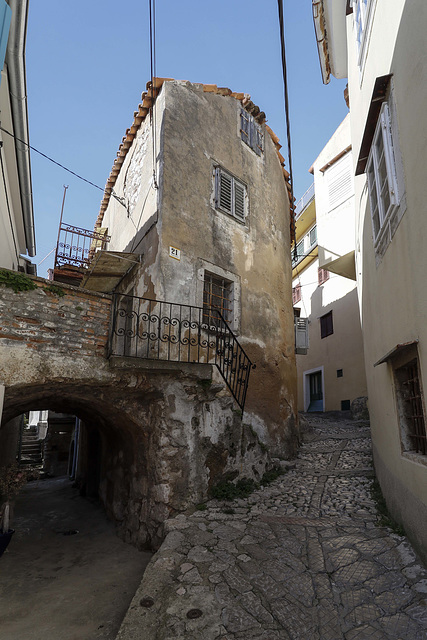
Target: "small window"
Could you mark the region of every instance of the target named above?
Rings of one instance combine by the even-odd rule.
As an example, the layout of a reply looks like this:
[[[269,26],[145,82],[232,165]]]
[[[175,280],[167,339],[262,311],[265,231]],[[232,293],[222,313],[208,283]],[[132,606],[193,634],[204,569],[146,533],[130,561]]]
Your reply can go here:
[[[309,244],[310,248],[317,243],[317,225],[316,225],[310,230],[309,235]]]
[[[354,19],[354,24],[356,41],[358,56],[358,64],[359,68],[363,67],[365,56],[366,58],[368,34],[372,22],[373,6],[376,0],[352,0]]]
[[[328,280],[330,276],[328,271],[322,268],[318,268],[318,284],[320,285],[327,281]]]
[[[264,142],[262,128],[255,120],[253,116],[247,112],[243,107],[240,114],[241,128],[240,127],[241,134],[241,138],[257,155],[261,155],[264,149]]]
[[[328,336],[333,334],[333,320],[332,311],[331,311],[326,314],[320,318],[321,334],[321,338],[324,338]]]
[[[343,377],[343,369],[337,369],[337,378]]]
[[[294,304],[298,303],[301,299],[301,285],[299,284],[294,287],[293,286],[292,292],[293,304]]]
[[[215,172],[215,208],[231,215],[240,222],[245,223],[247,207],[247,190],[245,185],[236,178],[224,170],[220,167],[216,167]]]
[[[217,276],[211,273],[205,271],[204,279],[203,298],[203,321],[212,326],[217,327],[221,325],[221,316],[230,325],[232,321],[232,287],[233,283]]]
[[[418,361],[418,357],[414,357],[403,365],[394,369],[394,376],[398,409],[398,414],[400,421],[402,450],[427,455],[427,438],[425,422],[424,403]]]
[[[390,90],[389,97],[382,105],[372,142],[370,152],[366,166],[367,179],[373,231],[374,246],[377,257],[381,258],[390,242],[406,209],[405,189],[403,175],[403,168],[398,141],[397,121],[392,89]]]
[[[351,404],[350,400],[342,400],[341,403],[341,411],[349,411],[351,408]]]

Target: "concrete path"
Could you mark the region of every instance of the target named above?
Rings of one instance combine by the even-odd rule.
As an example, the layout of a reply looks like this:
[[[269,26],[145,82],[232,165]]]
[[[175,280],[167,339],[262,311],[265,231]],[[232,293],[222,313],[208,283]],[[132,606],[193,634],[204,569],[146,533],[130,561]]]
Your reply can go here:
[[[118,634],[120,640],[379,640],[385,639],[422,640],[427,639],[427,571],[421,566],[406,539],[383,527],[376,526],[378,518],[370,493],[373,475],[368,427],[352,422],[328,421],[318,415],[310,418],[313,427],[294,467],[271,485],[259,490],[246,499],[230,503],[210,501],[207,510],[179,516],[168,522],[168,534],[160,550],[153,558]]]
[[[16,532],[6,552],[0,559],[0,640],[111,640],[115,637],[128,607],[140,582],[146,565],[152,557],[151,553],[139,551],[118,538],[113,524],[107,518],[100,505],[82,498],[67,479],[58,478],[29,483],[17,501],[13,525]]]

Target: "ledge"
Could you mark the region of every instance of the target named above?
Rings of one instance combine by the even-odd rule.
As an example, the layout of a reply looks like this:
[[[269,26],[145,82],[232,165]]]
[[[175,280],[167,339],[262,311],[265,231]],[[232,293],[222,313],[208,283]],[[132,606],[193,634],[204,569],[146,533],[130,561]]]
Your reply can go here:
[[[109,367],[117,369],[122,369],[141,370],[148,371],[152,373],[169,373],[174,372],[181,373],[201,379],[212,379],[212,364],[207,364],[153,360],[142,358],[118,356],[111,356],[109,359]]]

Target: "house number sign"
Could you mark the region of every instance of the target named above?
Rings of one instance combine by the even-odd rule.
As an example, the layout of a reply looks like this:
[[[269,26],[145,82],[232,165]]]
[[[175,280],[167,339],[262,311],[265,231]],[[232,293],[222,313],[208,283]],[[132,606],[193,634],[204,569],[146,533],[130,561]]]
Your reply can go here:
[[[172,246],[170,246],[169,249],[169,256],[177,260],[180,260],[180,250]]]

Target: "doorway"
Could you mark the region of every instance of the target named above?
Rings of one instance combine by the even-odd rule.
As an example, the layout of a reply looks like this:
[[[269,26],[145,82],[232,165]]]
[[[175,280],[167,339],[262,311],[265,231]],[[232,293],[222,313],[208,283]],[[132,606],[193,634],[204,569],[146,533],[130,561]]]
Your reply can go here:
[[[323,367],[322,367],[304,372],[304,411],[311,412],[324,412],[324,382]]]

